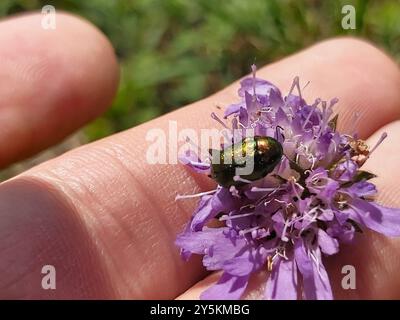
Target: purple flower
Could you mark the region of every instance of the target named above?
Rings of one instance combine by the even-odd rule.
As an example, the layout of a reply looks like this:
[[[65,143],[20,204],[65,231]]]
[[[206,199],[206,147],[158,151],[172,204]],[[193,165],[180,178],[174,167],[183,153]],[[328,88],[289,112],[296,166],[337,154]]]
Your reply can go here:
[[[222,275],[218,282],[201,294],[201,299],[240,299],[252,274],[264,268],[269,271],[265,292],[265,299],[333,299],[329,277],[323,265],[323,256],[339,253],[340,244],[351,242],[355,234],[363,228],[368,228],[388,236],[400,236],[400,209],[386,208],[373,201],[377,191],[375,185],[369,181],[374,175],[361,169],[377,146],[371,149],[356,136],[337,132],[334,105],[338,102],[335,98],[328,103],[317,98],[311,105],[302,98],[297,77],[287,97],[283,98],[279,89],[269,82],[255,77],[255,70],[253,66],[253,77],[243,79],[238,93],[240,101],[227,107],[223,117],[232,121],[232,137],[244,138],[244,129],[254,129],[255,135],[274,137],[283,147],[283,156],[272,172],[261,178],[250,181],[238,176],[233,177],[242,183],[231,187],[218,186],[216,190],[200,194],[200,202],[185,230],[177,238],[176,243],[181,249],[183,257],[187,259],[191,254],[203,255],[203,264],[207,270],[222,270]],[[212,158],[201,160],[196,154],[189,152],[181,157],[182,162],[197,172],[210,175],[212,171]],[[296,87],[299,95],[292,93]],[[378,144],[385,138],[385,133]]]

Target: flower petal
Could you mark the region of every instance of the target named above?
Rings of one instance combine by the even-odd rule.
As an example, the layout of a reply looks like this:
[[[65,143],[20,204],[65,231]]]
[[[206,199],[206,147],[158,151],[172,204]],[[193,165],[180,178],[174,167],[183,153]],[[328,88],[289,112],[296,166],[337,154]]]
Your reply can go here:
[[[204,254],[208,248],[215,244],[221,238],[226,239],[224,232],[229,228],[209,228],[205,227],[201,232],[194,232],[190,231],[190,230],[179,235],[177,237],[175,244],[180,247],[184,250],[192,253],[199,254]]]
[[[204,174],[209,174],[210,172],[210,164],[202,162],[195,152],[191,150],[186,150],[185,153],[179,156],[179,161],[190,168],[196,172]]]
[[[275,109],[275,110],[282,106],[283,106],[284,102],[282,98],[281,92],[276,88],[277,89],[272,89],[270,92],[269,97],[271,107]]]
[[[345,222],[341,224],[339,223],[334,223],[329,226],[327,230],[327,232],[329,235],[338,239],[342,242],[345,243],[350,243],[354,238],[355,230],[354,226],[350,223],[349,222]]]
[[[339,244],[337,240],[327,234],[324,230],[320,229],[318,229],[318,235],[317,233],[318,239],[318,243],[320,247],[322,252],[328,255],[332,255],[338,252],[339,250]]]
[[[240,122],[243,126],[247,126],[248,125],[249,117],[249,113],[247,109],[243,107],[242,106],[239,110],[239,120]],[[241,137],[239,141],[240,141],[242,137]]]
[[[231,115],[239,112],[239,111],[241,107],[245,107],[245,103],[243,102],[239,102],[241,103],[233,104],[229,105],[225,110],[224,113],[224,117],[225,119]]]
[[[249,77],[244,79],[240,82],[241,86],[241,87],[238,92],[239,96],[244,97],[246,92],[253,94],[253,88],[254,84],[255,86],[256,95],[260,95],[264,96],[269,95],[270,91],[273,90],[279,93],[280,93],[279,89],[274,85],[268,81],[261,79],[257,78],[253,79],[252,77]]]
[[[227,272],[232,275],[239,276],[245,276],[260,269],[264,265],[267,258],[267,252],[263,250],[255,250],[251,247],[246,250],[242,252],[238,255],[224,262],[223,269]]]
[[[361,181],[351,185],[350,187],[345,190],[354,197],[363,197],[372,196],[376,194],[377,192],[375,185],[369,182],[365,181]]]
[[[379,205],[373,202],[369,202],[361,199],[356,198],[352,200],[351,205],[357,210],[348,210],[352,213],[351,216],[354,220],[377,232],[381,233],[388,236],[400,236],[400,209],[396,208],[390,208]]]
[[[247,286],[248,282],[248,276],[241,277],[233,276],[225,272],[224,272],[221,277],[217,283],[206,290],[200,295],[200,300],[239,300]]]
[[[332,174],[337,180],[346,182],[352,180],[356,173],[358,168],[358,166],[354,161],[350,160],[346,160],[345,162],[339,163],[335,169]]]
[[[219,188],[216,193],[211,196],[203,196],[201,200],[197,210],[194,214],[191,224],[191,231],[200,231],[206,223],[215,217],[218,213],[223,212],[228,212],[235,208],[237,201],[232,195],[230,191],[226,188]]]
[[[274,262],[273,268],[271,274],[266,283],[265,298],[269,300],[275,299],[276,300],[296,300],[297,298],[298,283],[297,276],[297,270],[296,263],[294,258],[287,260],[278,257],[278,261]]]
[[[203,196],[196,211],[195,212],[192,219],[190,229],[193,231],[199,231],[203,228],[204,224],[212,218],[217,214],[213,208],[212,203],[213,196]]]
[[[209,270],[219,270],[224,268],[225,262],[233,258],[241,252],[247,245],[246,239],[237,235],[236,231],[228,228],[222,228],[224,229],[223,233],[214,238],[214,241],[211,246],[209,246],[208,250],[203,258],[203,265]]]
[[[314,261],[308,256],[304,242],[302,239],[298,239],[295,243],[295,257],[298,268],[302,275],[303,279],[304,295],[305,299],[314,300],[332,300],[333,298],[332,291],[327,273],[321,262],[317,266]],[[313,253],[319,261],[321,260],[320,251],[318,250],[314,250]]]

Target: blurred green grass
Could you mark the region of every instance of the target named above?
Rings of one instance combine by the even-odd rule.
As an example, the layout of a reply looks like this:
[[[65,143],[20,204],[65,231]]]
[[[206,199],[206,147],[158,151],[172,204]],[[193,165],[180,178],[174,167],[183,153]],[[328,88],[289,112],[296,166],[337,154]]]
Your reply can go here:
[[[4,16],[21,11],[36,10],[47,4],[53,4],[57,10],[67,10],[83,16],[99,27],[110,39],[114,46],[122,66],[121,82],[117,97],[109,111],[83,129],[88,140],[94,140],[118,131],[134,126],[212,93],[247,73],[252,62],[262,65],[305,47],[319,40],[337,35],[347,34],[364,37],[384,48],[399,61],[400,57],[400,0],[360,0],[356,1],[296,0],[238,0],[224,1],[202,0],[195,1],[183,0],[101,0],[79,1],[68,0],[50,1],[28,0],[1,0],[0,15]],[[356,8],[357,20],[357,30],[343,30],[341,26],[341,7],[346,4],[352,4]]]

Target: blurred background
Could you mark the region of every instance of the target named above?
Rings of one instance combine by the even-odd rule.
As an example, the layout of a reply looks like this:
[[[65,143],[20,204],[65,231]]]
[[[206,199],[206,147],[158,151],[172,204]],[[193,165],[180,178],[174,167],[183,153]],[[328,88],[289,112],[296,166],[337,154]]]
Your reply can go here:
[[[242,0],[88,0],[84,1],[74,0],[43,1],[35,0],[0,0],[0,16],[5,16],[30,10],[40,10],[44,5],[51,4],[58,10],[66,10],[84,17],[92,22],[106,34],[113,44],[121,64],[122,71],[119,91],[109,111],[61,144],[33,158],[8,168],[0,173],[0,179],[4,179],[46,159],[82,144],[134,126],[217,91],[238,78],[249,72],[249,67],[254,61],[260,66],[278,59],[325,38],[347,34],[366,38],[383,48],[400,62],[400,0]],[[352,4],[356,10],[356,30],[343,30],[341,22],[343,17],[342,6]]]

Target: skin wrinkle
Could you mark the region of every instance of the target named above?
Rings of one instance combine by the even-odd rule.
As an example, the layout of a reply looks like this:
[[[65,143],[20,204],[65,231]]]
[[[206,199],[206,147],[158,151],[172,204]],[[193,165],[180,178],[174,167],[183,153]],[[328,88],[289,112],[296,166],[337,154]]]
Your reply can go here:
[[[382,255],[383,251],[382,248],[385,244],[387,242],[386,238],[380,235],[374,235],[371,239],[371,246],[370,244],[371,249],[369,257],[370,264],[369,265],[369,272],[364,273],[363,276],[364,286],[367,292],[373,293],[374,291],[377,292],[376,287],[370,284],[379,284],[379,278],[386,274],[387,274],[386,265],[383,259],[384,255]],[[371,237],[372,232],[364,236]],[[379,273],[380,277],[376,277]],[[371,281],[372,278],[376,281]]]
[[[80,190],[68,189],[72,192],[72,196],[67,190],[66,194],[70,195],[74,202],[78,201],[84,209],[81,212],[85,213],[85,209],[92,214],[83,214],[83,216],[87,218],[87,224],[90,225],[92,230],[96,232],[94,229],[98,229],[97,225],[100,220],[98,217],[98,210],[111,213],[109,217],[112,218],[115,223],[121,227],[125,225],[113,214],[113,210],[104,210],[105,204],[101,205],[102,199],[98,199],[95,192],[86,186],[88,180],[87,178],[82,180],[82,176],[77,179],[82,181],[76,184],[81,188],[85,189],[89,192],[83,192]],[[129,296],[131,293],[131,286],[128,285],[129,282],[121,275],[125,274],[121,270],[117,262],[113,257],[113,250],[109,248],[106,242],[102,241],[101,230],[96,233],[101,236],[92,235],[92,238],[96,239],[97,249],[100,251],[107,262],[108,268],[114,279],[113,282],[123,283],[125,284],[124,289],[120,290],[119,295],[124,296]],[[86,204],[88,195],[92,197],[93,200],[90,207]],[[97,158],[102,161],[103,157],[96,157],[94,155],[89,158],[93,160]],[[94,175],[93,180],[100,180],[92,172],[89,174]],[[133,233],[125,231],[131,239]],[[48,172],[51,174],[57,176],[57,172]],[[104,223],[100,223],[100,227],[104,229]],[[97,176],[102,176],[101,171]],[[63,181],[62,177],[61,179],[56,179],[59,181]],[[140,253],[143,250],[136,250]],[[140,240],[135,242],[140,244]],[[120,281],[115,281],[117,277]],[[105,161],[103,162],[109,164],[109,162]],[[93,206],[94,203],[99,205]],[[125,227],[119,231],[126,229]],[[90,172],[90,165],[88,168]],[[68,188],[68,185],[64,185]]]
[[[126,157],[121,158],[120,156],[115,156],[115,153],[113,159],[118,161],[121,166],[123,172],[127,172],[133,182],[133,186],[136,186],[135,190],[142,194],[142,198],[151,204],[152,210],[157,217],[159,221],[159,225],[162,226],[157,230],[163,230],[166,234],[166,238],[172,240],[166,243],[168,250],[162,250],[164,253],[169,252],[171,257],[177,254],[178,250],[174,244],[174,240],[176,235],[176,227],[172,228],[174,224],[169,222],[167,218],[169,218],[171,209],[175,209],[175,213],[178,213],[174,205],[168,206],[163,209],[161,205],[156,199],[150,200],[152,199],[148,196],[152,193],[145,187],[146,185],[140,183],[138,178],[130,172],[128,163],[127,165],[124,161]],[[172,272],[170,270],[171,268],[175,276],[176,281],[173,282],[177,283],[180,278],[179,269],[177,266],[181,264],[178,259],[171,258],[170,261],[174,264],[169,268],[165,266],[163,269],[166,274],[164,277],[170,277]],[[153,249],[157,250],[154,246],[160,245],[159,238],[158,235],[153,242]],[[131,153],[127,150],[123,150],[127,154]],[[114,145],[112,150],[115,151],[116,145]],[[164,185],[161,181],[160,186]],[[163,192],[162,188],[160,191],[158,192]],[[155,281],[159,281],[160,277]],[[178,294],[179,290],[175,293]],[[157,179],[157,176],[154,178]],[[120,154],[119,152],[116,153]],[[164,218],[163,213],[165,216]]]
[[[96,243],[97,241],[97,239],[93,237],[91,238],[93,241],[93,243]],[[73,275],[76,277],[80,277],[80,276],[79,272],[78,274]],[[84,237],[84,240],[89,240],[85,242],[88,242],[90,240],[89,237],[86,239]],[[88,252],[88,254],[93,254],[90,252]],[[84,224],[87,226],[90,224]],[[89,234],[91,234],[90,232]]]
[[[42,237],[44,241],[50,243],[48,238],[47,233],[43,233],[43,225],[35,223],[35,216],[31,216],[29,221],[20,222],[19,226],[22,231],[26,224],[36,225],[37,227],[33,229],[30,233],[32,238],[36,236]],[[21,248],[23,249],[26,244],[26,241],[19,241],[21,242],[12,243],[12,247],[6,245],[2,248],[3,252],[13,253],[14,250]],[[26,270],[21,274],[21,278],[22,278],[32,272],[33,266],[26,264],[22,267]],[[45,251],[45,248],[40,248],[40,252],[36,253],[35,259],[29,259],[29,263],[34,265],[36,260],[40,260],[41,252]],[[8,234],[3,235],[3,239],[4,244],[7,244],[6,239],[13,236],[13,232],[9,232]],[[16,282],[16,279],[11,279],[9,283],[6,282],[4,286],[7,287]],[[6,266],[6,268],[2,268],[4,273],[8,271]],[[14,232],[16,231],[14,227]],[[7,256],[7,254],[4,255]]]
[[[12,286],[18,283],[19,282],[23,282],[26,277],[29,276],[33,273],[35,268],[33,267],[30,268],[26,268],[26,270],[16,275],[7,282],[1,284],[1,286],[2,290],[6,291],[6,289],[12,289]]]
[[[32,254],[39,253],[27,261],[31,266],[23,265],[26,270],[20,277],[16,274],[18,281],[5,283],[5,287],[9,287],[14,284],[18,287],[22,286],[26,277],[31,281],[33,276],[38,278],[38,282],[29,281],[28,286],[31,290],[21,291],[26,293],[26,297],[31,297],[33,292],[38,292],[42,297],[46,296],[55,298],[63,296],[63,295],[63,290],[49,291],[42,290],[40,286],[40,280],[42,276],[38,267],[49,263],[56,263],[58,272],[57,278],[58,287],[65,288],[65,284],[70,287],[71,283],[62,280],[65,276],[66,280],[75,279],[76,274],[73,274],[71,269],[74,269],[74,265],[70,263],[66,269],[63,262],[79,262],[74,271],[79,270],[85,274],[86,280],[93,284],[90,286],[85,286],[86,290],[77,291],[81,297],[90,296],[100,296],[111,289],[105,289],[109,284],[107,276],[102,267],[100,261],[94,262],[97,258],[94,251],[84,249],[91,247],[88,236],[81,237],[85,242],[80,242],[80,246],[75,246],[71,240],[69,230],[73,231],[76,235],[85,233],[86,229],[84,224],[82,224],[72,205],[59,195],[53,186],[47,187],[48,182],[30,178],[25,178],[17,180],[11,180],[1,186],[2,189],[6,185],[12,186],[17,191],[25,189],[27,197],[20,199],[20,209],[19,214],[26,214],[27,210],[31,211],[36,209],[24,209],[25,204],[25,200],[32,196],[38,199],[43,199],[41,203],[45,204],[49,214],[47,218],[54,216],[53,227],[54,231],[47,230],[48,234],[41,233],[39,237],[33,235],[29,238],[36,239],[30,242],[31,247],[27,247],[25,242],[30,240],[24,239],[24,245],[21,249],[22,252],[27,249],[32,249]],[[38,232],[34,227],[45,221],[40,215],[31,215],[32,222],[24,220],[25,224],[29,224],[32,231]],[[53,247],[59,250],[53,250],[53,255],[49,255],[46,260],[39,255],[46,250],[51,251]],[[8,260],[9,255],[2,250],[1,255],[0,263]],[[89,268],[96,266],[96,271],[89,276],[88,273]],[[8,196],[13,197],[17,195],[10,187]],[[69,254],[65,255],[64,252],[69,251],[72,249],[75,254]],[[59,210],[64,210],[68,212],[68,216],[62,214]],[[2,292],[6,292],[1,283],[0,297]],[[82,262],[79,259],[82,255],[86,255]],[[59,239],[53,239],[52,235],[56,234]],[[51,208],[56,209],[57,215],[52,212]],[[42,247],[43,243],[50,244],[50,246]],[[76,289],[70,288],[69,292],[73,292]],[[98,278],[98,280],[92,282],[93,278]],[[4,210],[4,205],[2,205],[0,210]],[[7,239],[3,239],[2,242],[7,241]],[[69,229],[72,225],[73,222],[73,228]],[[10,292],[14,292],[11,288]],[[67,291],[64,294],[68,295]]]
[[[399,188],[392,188],[384,187],[379,189],[381,190],[383,195],[382,200],[382,204],[385,203],[395,203],[395,202],[397,199],[400,192]]]
[[[64,198],[69,199],[74,203],[75,207],[80,209],[87,206],[84,201],[79,201],[80,195],[76,188],[72,187],[70,182],[68,185],[63,183],[64,180],[55,173],[50,170],[46,172],[46,181],[56,183],[55,185],[59,187],[62,191],[64,195],[69,195]],[[85,225],[89,226],[93,225],[94,221],[93,216],[87,215],[82,215],[82,220],[84,221]],[[91,189],[77,183],[80,187],[86,188],[87,192]],[[34,175],[35,179],[36,178],[42,179],[41,178]],[[81,212],[83,210],[78,210]],[[90,192],[87,193],[90,194]]]
[[[176,233],[182,231],[187,222],[186,220],[180,227],[179,217],[186,216],[188,220],[191,215],[191,211],[187,207],[181,210],[183,203],[188,202],[196,204],[198,200],[193,199],[192,201],[188,200],[171,201],[171,205],[167,205],[163,211],[156,211],[159,212],[163,212],[166,217],[170,217],[173,211],[173,220],[168,219],[169,223],[165,223],[164,226],[169,226],[170,250],[174,253],[175,257],[178,254],[179,250],[174,244]],[[204,179],[195,179],[199,176],[188,170],[176,170],[179,172],[173,172],[170,165],[160,165],[160,170],[154,170],[159,173],[151,177],[156,181],[160,179],[164,179],[166,183],[163,180],[159,181],[162,186],[167,184],[170,179],[177,181],[177,189],[179,185],[183,185],[188,181],[190,185],[194,183],[194,188],[193,192],[187,191],[184,193],[190,194],[194,194],[206,188],[201,187],[203,181],[198,181]],[[181,273],[179,269],[185,262],[179,259],[174,259],[175,265],[174,271],[177,281],[181,279]],[[199,271],[198,281],[200,280],[208,271]],[[200,267],[200,263],[198,261],[202,258],[198,257],[197,262],[194,258],[190,261]],[[177,295],[183,292],[177,288],[173,291]],[[172,193],[170,197],[174,198],[176,196]],[[172,283],[179,283],[178,281]],[[168,189],[165,191],[168,193]]]
[[[371,238],[368,253],[368,260],[370,261],[369,266],[367,272],[362,273],[362,280],[367,293],[373,291],[373,287],[371,287],[371,283],[377,283],[376,273],[380,271],[381,275],[383,271],[384,273],[385,268],[380,257],[381,246],[384,241],[383,237],[379,235],[374,236],[376,237]],[[371,237],[372,232],[369,232],[364,235],[364,241],[368,241],[367,237]],[[376,281],[371,281],[372,278]],[[354,248],[351,250],[355,250]]]
[[[135,178],[133,174],[131,174],[129,170],[126,169],[126,165],[120,161],[116,161],[117,157],[110,157],[110,153],[103,150],[105,149],[96,149],[89,158],[93,161],[100,160],[100,161],[108,164],[108,168],[113,168],[117,172],[127,172],[129,177],[132,178],[129,180],[134,180]],[[116,218],[113,214],[112,205],[110,210],[106,210],[107,206],[101,200],[103,199],[96,199],[95,194],[87,188],[85,184],[89,183],[88,182],[88,178],[84,179],[80,176],[79,179],[84,183],[77,184],[85,189],[90,192],[82,192],[76,193],[76,189],[74,192],[75,196],[71,196],[76,200],[81,198],[83,194],[87,195],[88,193],[94,196],[94,202],[103,204],[98,206],[100,207],[98,208],[105,207],[104,211],[109,212],[114,218],[118,225],[122,226],[125,224],[119,220],[121,219]],[[119,271],[119,267],[117,267],[118,263],[116,263],[112,257],[112,250],[107,250],[110,257],[110,261],[114,269],[114,273],[120,275],[124,274],[123,272]],[[102,172],[95,173],[90,171],[90,175],[92,176],[94,185],[96,180],[103,175]],[[146,191],[140,189],[138,184],[135,179],[135,187],[136,186],[135,190],[142,194],[146,194]],[[142,248],[137,248],[136,252],[144,252],[149,251],[147,252],[151,254],[153,252],[145,247]],[[169,250],[163,250],[163,252],[172,252],[172,245],[169,245]],[[151,229],[148,232],[148,238],[151,237],[153,233]],[[79,163],[79,167],[83,168],[87,167],[80,162]],[[159,223],[162,229],[165,224],[166,226],[165,220],[164,223]],[[152,202],[148,198],[148,203],[154,205],[154,201]],[[128,285],[126,286],[129,291],[133,289],[128,289],[133,287]],[[154,236],[155,240],[154,242],[156,243],[158,239],[156,236]],[[160,208],[157,210],[152,210],[155,212],[160,212]],[[109,247],[103,243],[104,249]],[[139,228],[142,230],[148,230],[148,228]],[[122,279],[123,283],[128,283],[126,280]],[[96,213],[92,210],[93,212],[92,214],[94,217]],[[108,156],[104,159],[104,153]],[[172,234],[168,237],[173,239]],[[59,181],[63,181],[63,179],[56,179]],[[131,185],[131,183],[126,183],[127,185]],[[177,259],[172,259],[169,261],[173,261]],[[138,219],[135,219],[136,224]],[[122,174],[121,176],[127,177]],[[101,165],[100,168],[104,168]],[[103,237],[97,237],[101,239]],[[137,286],[137,281],[135,281],[135,282]],[[113,165],[109,165],[112,163]],[[117,167],[114,166],[117,165]]]
[[[110,163],[114,163],[115,159],[119,159],[119,162],[124,161],[118,156],[122,153],[116,149],[115,151],[116,145],[112,144],[109,148],[101,149],[100,153],[101,154],[95,157],[100,161],[103,161],[108,164],[108,168],[111,168]],[[138,182],[134,175],[130,172],[129,168],[129,164],[122,164],[124,170],[119,170],[119,169],[115,172],[124,172],[128,171],[129,176],[136,180],[136,188],[132,188],[135,190],[138,190],[139,183]],[[178,252],[178,249],[173,245],[173,241],[175,237],[175,233],[170,232],[169,236],[171,244],[169,246],[171,250],[163,250],[163,252]],[[179,261],[179,265],[183,263],[177,259],[173,259],[175,266]],[[165,219],[164,222],[159,225],[163,226],[161,228],[168,225],[167,221]],[[169,216],[168,207],[167,210],[163,210],[162,212],[166,213],[166,216]],[[103,152],[105,152],[107,156],[106,160],[101,160],[105,158],[102,155]],[[144,247],[143,251],[147,251],[151,253],[153,252],[149,249]],[[160,206],[158,210],[153,210],[153,212],[161,212]],[[177,267],[174,267],[175,274],[178,274]],[[155,237],[154,246],[157,241],[158,237]],[[129,150],[123,150],[124,152],[129,154]],[[168,181],[170,177],[166,176],[166,181]],[[183,171],[179,170],[179,176]],[[193,175],[189,173],[189,177],[193,177]],[[149,203],[153,203],[149,199],[148,200]],[[112,214],[112,209],[108,212]],[[141,172],[140,168],[136,171]],[[163,185],[162,180],[159,184]],[[149,234],[151,235],[152,231],[150,230]],[[164,175],[160,173],[161,177]],[[95,152],[98,152],[97,148]],[[174,205],[171,206],[173,209]],[[153,179],[157,180],[156,178]],[[117,218],[114,219],[118,220]],[[112,150],[112,152],[109,151]],[[167,270],[167,268],[164,269]]]
[[[348,299],[352,299],[380,297],[385,294],[376,288],[380,286],[387,285],[387,281],[380,281],[380,279],[391,279],[391,274],[387,271],[386,253],[385,249],[392,240],[370,231],[364,231],[362,235],[357,235],[356,242],[352,245],[345,245],[341,247],[341,252],[339,256],[335,256],[329,257],[325,260],[329,269],[329,274],[332,275],[331,282],[336,297]],[[357,290],[343,290],[341,286],[341,282],[344,275],[340,274],[342,266],[347,264],[354,265],[356,269],[356,284]],[[359,291],[363,293],[361,297]]]
[[[129,176],[132,183],[129,185],[132,185],[136,191],[138,193],[142,196],[140,198],[145,200],[149,205],[149,207],[152,207],[154,213],[153,217],[156,216],[158,220],[158,223],[161,227],[157,230],[161,230],[165,232],[168,238],[172,238],[172,234],[170,230],[168,230],[167,226],[166,219],[162,217],[159,213],[162,212],[161,207],[158,202],[150,199],[148,195],[150,194],[149,190],[142,184],[138,180],[133,173],[131,173],[127,166],[123,161],[123,160],[118,157],[113,157],[112,160],[117,167],[117,171],[124,172]],[[158,240],[158,236],[154,236],[154,245],[160,245]],[[143,251],[151,254],[153,250],[149,251],[145,246]],[[162,250],[165,252],[174,252],[171,250]],[[149,232],[150,238],[153,232]],[[124,225],[121,221],[119,225]],[[146,228],[141,228],[141,230],[146,230]],[[169,249],[171,249],[171,245],[168,245]],[[169,270],[168,269],[165,265],[165,270]],[[173,261],[175,259],[170,259]],[[118,219],[114,217],[114,219]]]
[[[135,173],[142,175],[143,169],[137,166],[137,162],[133,161],[129,161],[129,159],[135,159],[135,155],[118,143],[111,143],[104,150],[107,154],[112,156],[111,159],[118,159],[122,166],[123,172],[127,172],[131,177],[134,183],[135,189],[140,191],[151,205],[153,209],[148,211],[156,212],[160,222],[161,229],[167,231],[168,244],[169,250],[162,250],[162,252],[169,252],[175,256],[178,254],[179,250],[174,244],[175,236],[177,232],[177,225],[174,221],[177,218],[170,220],[171,213],[175,212],[172,216],[178,217],[177,212],[185,212],[188,218],[191,214],[188,210],[184,211],[180,211],[174,200],[169,206],[162,208],[158,201],[151,200],[148,195],[153,193],[148,192],[144,185],[139,183],[140,178],[138,177],[129,170],[130,166],[135,167]],[[187,179],[194,180],[195,175],[189,171],[178,170],[177,174],[170,174],[169,165],[159,165],[152,171],[156,173],[151,176],[154,181],[158,181],[158,185],[162,188],[169,180],[173,178],[177,181],[181,181],[180,177],[183,176],[183,182]],[[181,278],[178,266],[182,265],[181,260],[174,258],[176,259],[170,259],[175,267],[173,268],[163,268],[163,270],[173,269],[177,280]],[[159,241],[159,236],[156,236],[151,249],[153,249]],[[159,189],[159,193],[168,193],[169,189],[165,190]],[[172,272],[168,271],[168,275],[166,277],[170,278]],[[144,250],[152,252],[152,250],[144,248]],[[137,151],[142,155],[146,152]],[[161,213],[165,214],[165,218],[159,214]],[[180,290],[175,290],[178,295]],[[147,180],[144,176],[142,180]],[[181,229],[179,228],[178,230],[183,230],[183,225]],[[200,190],[200,187],[195,188]],[[178,284],[178,281],[173,282]],[[137,273],[140,274],[139,270]]]

